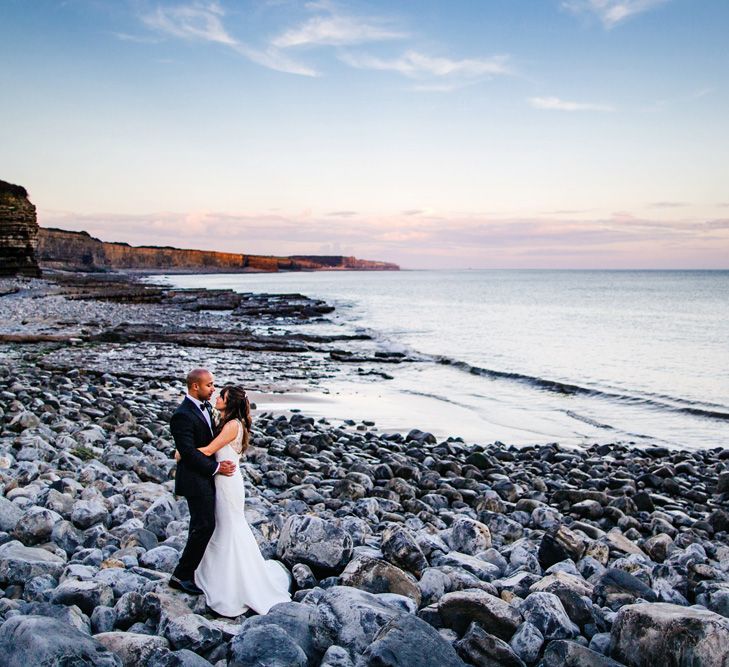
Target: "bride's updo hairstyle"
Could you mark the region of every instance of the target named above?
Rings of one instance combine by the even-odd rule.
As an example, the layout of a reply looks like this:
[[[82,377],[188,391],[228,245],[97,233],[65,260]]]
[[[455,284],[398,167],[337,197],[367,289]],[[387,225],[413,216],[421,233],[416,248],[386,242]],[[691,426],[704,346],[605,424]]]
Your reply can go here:
[[[228,421],[235,419],[240,420],[244,426],[244,432],[242,446],[243,452],[248,448],[252,423],[249,400],[245,391],[242,387],[235,385],[226,385],[220,391],[220,395],[226,402],[226,408],[222,411],[218,427],[218,433]]]

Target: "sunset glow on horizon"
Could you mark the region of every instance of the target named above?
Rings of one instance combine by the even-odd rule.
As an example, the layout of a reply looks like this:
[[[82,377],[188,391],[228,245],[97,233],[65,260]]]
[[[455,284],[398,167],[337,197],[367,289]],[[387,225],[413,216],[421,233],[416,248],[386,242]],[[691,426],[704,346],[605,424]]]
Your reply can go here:
[[[729,151],[726,30],[729,25],[729,4],[721,0],[578,0],[395,3],[389,2],[153,0],[3,0],[0,4],[0,81],[4,93],[0,113],[0,178],[27,187],[41,226],[86,231],[102,240],[258,254],[341,254],[399,263],[404,268],[729,268]]]

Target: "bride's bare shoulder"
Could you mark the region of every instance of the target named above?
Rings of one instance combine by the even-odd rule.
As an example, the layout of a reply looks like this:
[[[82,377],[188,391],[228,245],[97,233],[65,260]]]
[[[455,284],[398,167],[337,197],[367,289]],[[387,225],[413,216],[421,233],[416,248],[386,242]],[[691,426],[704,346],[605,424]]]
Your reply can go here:
[[[232,438],[237,433],[238,429],[237,420],[231,419],[224,424],[221,430],[221,435],[230,435]]]

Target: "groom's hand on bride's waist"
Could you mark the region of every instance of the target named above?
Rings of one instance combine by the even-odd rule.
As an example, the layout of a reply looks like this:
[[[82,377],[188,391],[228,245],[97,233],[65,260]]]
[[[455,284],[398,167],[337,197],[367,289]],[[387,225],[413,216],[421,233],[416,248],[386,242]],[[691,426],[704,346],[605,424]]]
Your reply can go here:
[[[219,464],[216,474],[221,474],[225,476],[232,476],[237,468],[236,464],[232,461],[226,460],[222,460]]]

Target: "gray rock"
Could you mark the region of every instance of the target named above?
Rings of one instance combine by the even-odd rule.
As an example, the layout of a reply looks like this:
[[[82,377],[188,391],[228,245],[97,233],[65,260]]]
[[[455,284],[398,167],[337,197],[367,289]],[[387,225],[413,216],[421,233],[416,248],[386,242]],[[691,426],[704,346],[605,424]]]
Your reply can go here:
[[[474,555],[479,552],[489,549],[492,544],[490,529],[484,524],[464,516],[455,519],[452,525],[445,533],[444,538],[452,550],[469,555]]]
[[[530,664],[536,661],[539,655],[544,642],[544,638],[540,630],[533,624],[529,622],[523,623],[512,637],[509,643],[515,654],[519,656],[523,661]]]
[[[650,602],[657,601],[658,597],[654,591],[639,579],[625,571],[614,568],[608,568],[600,577],[594,589],[595,596],[599,599],[604,599],[607,606],[612,606],[611,602],[615,601],[622,604],[634,602],[638,597]]]
[[[74,525],[84,530],[96,524],[108,522],[109,518],[109,513],[103,503],[95,499],[90,500],[79,500],[74,503],[71,515],[71,520]]]
[[[394,593],[410,597],[418,607],[421,601],[421,594],[416,581],[412,575],[384,560],[365,556],[359,556],[350,561],[339,578],[342,585],[355,587],[373,593]]]
[[[86,634],[91,634],[91,626],[90,619],[76,606],[68,606],[43,602],[31,603],[23,610],[26,615],[31,615],[42,616],[54,619],[72,627]]]
[[[556,529],[551,530],[544,534],[540,543],[538,554],[539,563],[545,569],[559,562],[570,559],[576,562],[582,558],[585,553],[587,546],[587,539],[575,531],[573,531],[563,525],[559,525]]]
[[[431,564],[437,566],[451,566],[462,569],[472,574],[483,581],[490,582],[499,577],[501,572],[498,566],[474,556],[469,555],[454,551],[452,551],[446,554],[440,553],[431,556]]]
[[[142,566],[161,572],[172,573],[177,564],[180,554],[175,548],[163,545],[149,550],[140,557],[139,561]]]
[[[37,428],[41,423],[39,417],[38,417],[30,411],[24,410],[13,417],[8,426],[9,430],[17,432],[21,432],[27,429]]]
[[[41,575],[28,580],[24,587],[23,596],[27,601],[35,601],[44,602],[50,600],[50,594],[59,583],[56,579],[48,575]]]
[[[78,547],[84,544],[85,538],[84,534],[73,525],[70,521],[63,520],[56,523],[53,527],[51,535],[51,541],[65,551],[68,556],[72,555]]]
[[[595,633],[590,640],[588,647],[592,650],[601,654],[606,655],[609,653],[611,636],[609,632]]]
[[[94,609],[91,615],[91,629],[93,634],[114,631],[116,620],[116,615],[113,608],[104,606],[99,606]]]
[[[90,616],[96,606],[111,606],[115,603],[113,590],[109,586],[97,581],[76,581],[67,579],[56,588],[51,599],[55,604],[76,605],[85,613]]]
[[[649,538],[643,543],[642,548],[650,557],[654,562],[661,563],[667,558],[673,547],[673,540],[667,533],[659,533]]]
[[[593,586],[579,576],[574,576],[561,571],[557,571],[531,586],[530,592],[547,592],[555,594],[560,600],[570,619],[578,625],[584,625],[592,621],[592,603],[590,599],[593,593]]]
[[[69,518],[75,502],[74,498],[69,494],[61,493],[55,489],[51,488],[44,504],[46,508],[56,512],[65,518]]]
[[[408,667],[416,665],[420,667],[466,667],[458,656],[452,645],[447,641],[432,627],[426,622],[411,614],[405,614],[392,619],[379,631],[374,640],[364,652],[362,661],[357,663],[367,667]]]
[[[45,575],[58,579],[63,571],[65,562],[62,558],[43,549],[35,547],[27,547],[17,541],[10,541],[0,546],[0,582],[15,584],[23,584],[28,580],[36,576]]]
[[[2,496],[0,496],[0,531],[10,532],[14,531],[18,522],[23,514],[23,511],[14,503]]]
[[[97,635],[93,638],[104,645],[107,649],[121,658],[124,667],[135,667],[146,664],[156,649],[168,649],[168,641],[162,637],[124,632],[104,632]]]
[[[0,654],[4,667],[22,667],[59,665],[97,667],[121,667],[123,661],[92,637],[60,621],[46,617],[32,615],[11,617],[0,628]]]
[[[264,665],[268,667],[307,667],[308,663],[307,657],[304,652],[284,630],[272,625],[263,625],[239,634],[233,639],[231,646],[231,658],[229,662],[229,667],[260,667]]]
[[[625,666],[610,658],[573,641],[559,640],[548,643],[539,667],[623,667]]]
[[[459,634],[463,634],[473,621],[490,630],[495,636],[508,641],[522,622],[522,616],[516,609],[499,598],[482,591],[466,590],[446,594],[439,602],[438,607],[439,614],[445,626],[456,630]]]
[[[554,593],[541,592],[532,593],[520,604],[519,609],[525,620],[537,627],[547,641],[558,639],[566,639],[576,637],[579,633],[579,628],[571,621],[558,597]]]
[[[318,517],[313,516],[293,515],[288,518],[283,527],[278,541],[277,552],[280,559],[290,566],[298,562],[308,565],[315,570],[335,571],[344,566],[352,556],[353,544],[351,536],[339,526]]]
[[[54,525],[63,519],[58,513],[39,507],[31,507],[23,513],[18,522],[15,529],[15,536],[24,544],[30,546],[48,541],[50,539]]]
[[[500,543],[511,543],[521,538],[524,533],[524,529],[522,525],[516,521],[501,513],[483,511],[479,513],[479,518],[489,529],[492,536]]]
[[[340,646],[332,645],[325,653],[319,666],[320,667],[354,667],[354,664],[351,659],[347,650]]]
[[[211,663],[206,659],[187,649],[181,649],[177,651],[171,651],[163,649],[156,649],[149,657],[144,667],[210,667]]]
[[[455,643],[455,647],[461,657],[471,664],[481,667],[526,667],[522,660],[506,642],[488,633],[476,623],[472,623],[462,639]]]
[[[303,650],[307,657],[309,665],[318,665],[322,654],[313,639],[313,627],[316,622],[316,608],[310,605],[293,602],[286,602],[278,604],[271,608],[267,614],[251,617],[243,621],[240,627],[239,634],[246,633],[252,629],[266,625],[273,626],[284,632]]]
[[[334,644],[344,647],[353,655],[363,653],[379,631],[386,623],[402,613],[381,600],[380,596],[353,588],[341,586],[333,586],[321,597],[316,608],[316,622],[313,628],[314,641],[318,649],[323,652],[330,646]]]
[[[146,577],[131,571],[114,567],[103,569],[94,575],[94,579],[111,587],[114,593],[115,598],[119,598],[126,593],[131,592],[144,593],[150,590],[155,586],[155,582]]]
[[[144,528],[153,533],[158,539],[163,540],[166,538],[166,528],[172,521],[181,520],[181,517],[174,498],[171,494],[167,494],[154,501],[144,513],[143,518]]]
[[[292,575],[298,588],[303,589],[313,588],[316,584],[317,580],[309,566],[302,563],[298,563],[292,566]]]
[[[222,634],[220,630],[202,616],[190,613],[173,619],[169,619],[165,624],[161,624],[160,631],[169,641],[174,649],[187,648],[196,652],[207,650],[222,642]]]
[[[519,571],[506,578],[497,580],[493,582],[499,591],[507,591],[519,597],[526,597],[531,591],[531,586],[543,580],[539,575],[524,571]]]
[[[114,607],[115,619],[115,626],[123,630],[125,630],[135,623],[144,620],[143,603],[143,596],[138,592],[133,591],[122,594],[116,602]]]
[[[620,609],[612,628],[610,655],[630,667],[652,667],[656,665],[671,667],[695,666],[700,667],[726,667],[729,654],[729,619],[704,609],[690,608],[664,603],[642,603],[624,606]]]
[[[385,559],[396,566],[412,573],[419,577],[428,565],[425,555],[411,532],[404,527],[396,525],[390,525],[383,531],[381,541],[381,550]]]

